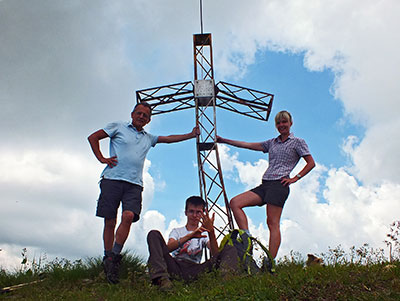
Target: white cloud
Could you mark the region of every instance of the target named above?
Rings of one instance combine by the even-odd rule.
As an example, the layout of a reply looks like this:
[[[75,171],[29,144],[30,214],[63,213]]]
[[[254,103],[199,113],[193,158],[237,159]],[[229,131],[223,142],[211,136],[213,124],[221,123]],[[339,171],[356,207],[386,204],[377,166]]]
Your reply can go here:
[[[147,158],[145,161],[143,173],[143,179],[144,187],[142,197],[143,201],[142,206],[142,211],[145,212],[150,205],[153,198],[155,187],[154,178],[150,175],[149,170],[150,166],[151,168],[151,163]]]
[[[391,118],[389,117],[384,123],[378,124],[368,129],[364,137],[361,141],[357,138],[351,137],[348,138],[344,146],[344,151],[351,159],[354,162],[353,171],[358,178],[366,184],[377,183],[383,183],[387,181],[392,182],[399,182],[396,180],[398,173],[397,166],[400,166],[400,160],[397,155],[400,151],[400,145],[397,138],[395,139],[400,128],[400,121],[396,117]]]
[[[221,164],[224,176],[229,179],[232,179],[237,182],[240,182],[246,185],[245,190],[252,188],[260,183],[262,175],[268,167],[268,163],[265,159],[261,159],[253,163],[249,162],[242,162],[238,159],[240,155],[236,152],[230,155],[230,149],[227,145],[223,144],[219,144],[218,147]]]
[[[0,253],[0,268],[6,268],[10,271],[20,271],[25,267],[21,264],[23,259],[23,253],[22,247],[8,244],[3,244]],[[33,258],[42,258],[45,256],[39,250],[31,248],[26,250],[25,255],[28,260],[27,264],[29,269],[29,266],[32,262]]]
[[[7,184],[15,183],[28,186],[43,185],[63,185],[67,179],[77,185],[80,181],[93,177],[99,169],[94,160],[89,160],[84,156],[80,154],[74,154],[68,153],[60,149],[48,150],[31,150],[27,149],[23,151],[12,151],[1,149],[2,156],[0,160],[1,169],[8,172],[0,179],[0,183]]]
[[[150,210],[145,213],[143,217],[144,221],[143,226],[144,232],[147,233],[151,230],[154,229],[158,230],[162,233],[166,232],[165,231],[165,224],[166,220],[164,216],[159,212],[155,210]]]

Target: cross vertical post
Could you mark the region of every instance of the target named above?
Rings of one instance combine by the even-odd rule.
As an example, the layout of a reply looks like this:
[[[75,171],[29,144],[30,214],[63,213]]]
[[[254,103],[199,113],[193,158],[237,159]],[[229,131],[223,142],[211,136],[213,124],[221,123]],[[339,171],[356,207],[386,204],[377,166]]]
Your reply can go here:
[[[216,140],[216,90],[214,78],[211,33],[193,35],[194,67],[194,95],[195,101],[196,123],[200,129],[200,134],[196,139],[200,192],[201,196],[207,203],[208,211],[216,214],[217,236],[223,234],[225,230],[234,228],[232,216],[224,184],[221,165]]]

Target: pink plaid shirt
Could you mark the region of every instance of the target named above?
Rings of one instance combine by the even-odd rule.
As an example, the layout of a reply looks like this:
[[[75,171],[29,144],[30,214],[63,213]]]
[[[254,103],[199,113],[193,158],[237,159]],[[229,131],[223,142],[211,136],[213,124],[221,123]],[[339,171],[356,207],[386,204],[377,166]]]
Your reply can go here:
[[[291,132],[288,139],[283,142],[280,140],[279,136],[275,138],[262,142],[261,143],[265,153],[269,153],[269,165],[266,171],[263,176],[262,180],[277,180],[281,179],[285,177],[289,177],[290,172],[294,169],[298,162],[300,158],[310,154],[309,148],[304,140],[300,138],[295,137]]]

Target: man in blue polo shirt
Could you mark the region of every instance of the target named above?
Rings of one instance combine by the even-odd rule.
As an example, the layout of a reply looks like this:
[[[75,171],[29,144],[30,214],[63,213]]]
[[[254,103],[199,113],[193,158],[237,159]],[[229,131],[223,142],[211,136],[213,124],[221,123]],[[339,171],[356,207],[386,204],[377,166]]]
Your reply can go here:
[[[143,174],[143,168],[145,159],[150,147],[154,147],[158,143],[172,143],[194,138],[200,133],[197,126],[189,133],[180,135],[155,136],[148,133],[142,128],[151,121],[151,106],[145,102],[138,103],[131,114],[132,122],[117,122],[108,124],[105,128],[92,133],[88,138],[91,147],[96,158],[102,163],[107,165],[101,175],[100,187],[101,191],[97,206],[96,216],[104,218],[104,229],[103,233],[104,249],[103,265],[108,281],[113,284],[118,283],[118,276],[121,257],[120,253],[129,234],[131,224],[139,220],[142,206]],[[105,158],[102,154],[99,141],[105,138],[110,138],[110,158]],[[122,203],[122,216],[120,224],[115,232],[119,204]]]

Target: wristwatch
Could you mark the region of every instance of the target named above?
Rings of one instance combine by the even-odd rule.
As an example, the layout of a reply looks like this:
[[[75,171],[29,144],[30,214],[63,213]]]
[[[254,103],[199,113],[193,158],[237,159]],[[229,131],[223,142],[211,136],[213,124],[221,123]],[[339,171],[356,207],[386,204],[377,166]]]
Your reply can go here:
[[[295,176],[299,179],[301,179],[302,176],[299,174],[298,174]]]

